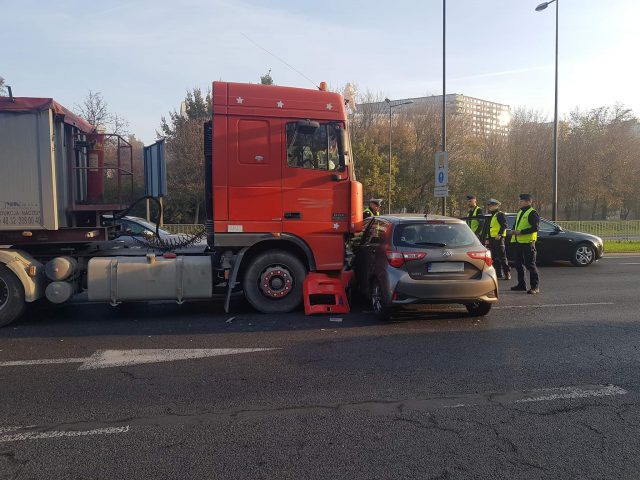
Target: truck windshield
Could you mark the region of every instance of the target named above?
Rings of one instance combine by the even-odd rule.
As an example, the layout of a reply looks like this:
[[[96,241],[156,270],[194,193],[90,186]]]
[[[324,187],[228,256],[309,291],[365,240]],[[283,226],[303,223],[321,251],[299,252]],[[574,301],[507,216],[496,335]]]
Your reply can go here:
[[[314,133],[302,133],[298,130],[295,122],[291,122],[286,124],[287,150],[287,162],[290,167],[321,170],[335,170],[339,167],[338,148],[338,126],[332,123],[322,124],[316,129]]]

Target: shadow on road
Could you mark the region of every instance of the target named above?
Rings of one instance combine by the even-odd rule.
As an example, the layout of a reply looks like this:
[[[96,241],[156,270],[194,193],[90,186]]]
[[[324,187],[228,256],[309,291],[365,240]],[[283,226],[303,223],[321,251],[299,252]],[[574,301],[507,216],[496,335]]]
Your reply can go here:
[[[30,306],[22,319],[0,330],[0,338],[40,338],[127,335],[183,335],[225,333],[291,331],[330,329],[399,325],[425,320],[432,328],[440,321],[443,325],[455,320],[467,325],[479,321],[468,316],[464,307],[444,305],[423,306],[397,311],[390,322],[380,322],[357,301],[350,314],[305,316],[302,311],[277,315],[258,314],[240,298],[232,303],[231,313],[225,313],[220,302],[195,302],[179,305],[169,302],[148,302],[122,304],[114,308],[105,304],[76,303],[53,306],[44,302]]]

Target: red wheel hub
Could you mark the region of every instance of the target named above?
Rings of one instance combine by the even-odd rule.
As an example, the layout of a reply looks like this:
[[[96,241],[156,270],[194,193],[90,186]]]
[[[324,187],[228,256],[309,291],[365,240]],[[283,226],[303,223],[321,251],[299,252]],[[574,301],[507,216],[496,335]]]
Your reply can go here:
[[[283,298],[291,292],[293,283],[293,279],[289,271],[285,268],[278,266],[274,266],[272,267],[268,267],[262,274],[260,278],[260,288],[262,293],[267,297],[273,299]]]

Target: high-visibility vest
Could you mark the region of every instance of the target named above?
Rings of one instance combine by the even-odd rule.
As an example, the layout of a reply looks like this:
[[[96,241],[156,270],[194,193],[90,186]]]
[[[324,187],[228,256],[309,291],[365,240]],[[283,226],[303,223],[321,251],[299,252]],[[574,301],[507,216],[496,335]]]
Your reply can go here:
[[[527,229],[533,227],[529,222],[529,214],[535,210],[531,207],[525,211],[520,209],[517,215],[514,227],[514,231],[522,230]],[[511,239],[511,243],[523,243],[523,244],[535,242],[537,239],[537,231],[532,233],[516,235],[514,234]]]
[[[378,212],[376,212],[372,211],[368,206],[364,211],[363,213],[363,217],[366,218],[374,216],[379,216],[380,214],[379,210]]]
[[[496,211],[493,215],[491,219],[490,226],[490,236],[491,238],[495,238],[500,235],[502,228],[502,227],[499,222],[497,216],[500,212]]]
[[[479,229],[480,223],[478,220],[474,219],[472,220],[467,220],[467,222],[469,226],[474,233],[477,233],[478,229]],[[473,211],[471,216],[477,216],[479,210],[479,206],[476,206]]]

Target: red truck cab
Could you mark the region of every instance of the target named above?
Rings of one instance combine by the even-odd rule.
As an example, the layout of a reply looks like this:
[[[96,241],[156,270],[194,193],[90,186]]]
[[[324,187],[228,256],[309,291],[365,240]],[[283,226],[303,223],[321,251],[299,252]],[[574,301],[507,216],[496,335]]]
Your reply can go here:
[[[299,305],[301,298],[299,291],[302,281],[299,265],[287,266],[283,254],[269,259],[259,258],[277,251],[299,260],[306,271],[328,272],[342,270],[345,258],[345,243],[349,236],[359,231],[362,224],[362,185],[356,181],[348,134],[347,115],[343,98],[339,94],[325,91],[265,85],[213,82],[213,116],[211,126],[205,133],[205,152],[208,165],[206,191],[212,193],[207,200],[210,247],[220,250],[230,249],[234,254],[243,249],[239,275],[249,302],[260,311],[290,311],[286,303]],[[211,135],[212,141],[207,149],[207,135]]]

